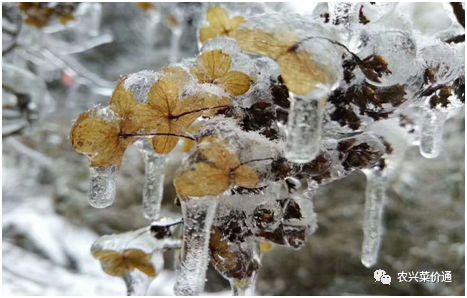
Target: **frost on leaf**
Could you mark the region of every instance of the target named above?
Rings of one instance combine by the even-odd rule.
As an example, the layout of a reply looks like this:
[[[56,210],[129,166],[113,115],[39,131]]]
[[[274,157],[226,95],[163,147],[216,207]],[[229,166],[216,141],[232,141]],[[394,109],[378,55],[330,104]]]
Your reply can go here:
[[[208,10],[207,15],[207,19],[210,25],[200,29],[200,40],[203,44],[212,39],[221,36],[226,36],[231,37],[242,23],[244,23],[244,18],[241,16],[231,18],[226,10],[220,7],[213,7]]]

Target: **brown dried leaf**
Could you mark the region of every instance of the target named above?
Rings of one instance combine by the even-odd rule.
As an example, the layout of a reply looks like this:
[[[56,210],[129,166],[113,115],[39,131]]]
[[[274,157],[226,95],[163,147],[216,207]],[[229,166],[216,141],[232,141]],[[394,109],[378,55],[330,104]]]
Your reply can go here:
[[[216,84],[222,85],[227,92],[235,96],[241,95],[245,93],[250,89],[251,81],[249,76],[241,72],[237,71],[230,71],[215,81]]]
[[[329,81],[325,71],[315,63],[313,61],[309,54],[303,51],[285,53],[277,59],[277,61],[281,68],[281,74],[285,84],[289,90],[299,95],[305,95],[312,91],[318,84],[325,84]]]
[[[297,39],[289,35],[285,35],[285,34],[281,36],[275,35],[258,30],[254,30],[242,28],[236,31],[235,37],[240,46],[242,50],[253,54],[257,54],[269,57],[273,59],[277,59],[280,56],[289,51],[289,49],[297,43]]]
[[[281,36],[277,34],[271,34],[257,30],[245,29],[239,29],[236,34],[236,38],[242,50],[251,53],[267,56],[277,61],[281,68],[281,74],[285,84],[289,90],[299,95],[305,95],[312,91],[317,84],[326,84],[329,79],[325,71],[313,61],[312,57],[307,52],[297,49],[298,42],[296,38],[292,36],[284,34]]]
[[[195,71],[195,75],[198,79],[200,83],[212,83],[226,74],[230,70],[231,66],[231,57],[227,54],[219,50],[212,50],[214,51],[203,52],[198,59],[198,67]]]
[[[232,169],[238,166],[240,163],[237,157],[230,151],[226,145],[221,142],[218,138],[212,136],[203,138],[200,144],[199,149],[200,154],[208,161],[212,163],[217,167],[222,169],[228,173]]]
[[[180,172],[175,176],[174,183],[177,194],[183,198],[210,196],[217,195],[227,190],[230,185],[230,179],[228,175],[224,170],[205,162],[201,162],[191,166],[188,170]]]
[[[127,249],[121,254],[111,250],[104,250],[93,253],[93,256],[98,259],[101,263],[103,269],[107,274],[120,277],[128,274],[136,268],[150,277],[156,277],[156,270],[154,266],[151,262],[151,255],[146,253],[141,250],[137,249]]]
[[[176,80],[169,76],[165,76],[161,78],[153,85],[148,94],[148,100],[147,104],[153,109],[158,111],[164,115],[170,115],[180,98],[182,90],[180,85]]]
[[[238,186],[248,188],[254,188],[258,185],[260,180],[257,173],[250,167],[246,165],[242,165],[240,166],[234,170],[234,176],[235,184]]]
[[[201,157],[204,161],[194,164],[186,170],[179,171],[176,176],[174,181],[177,193],[183,198],[213,195],[219,195],[228,189],[232,183],[238,184],[240,186],[248,188],[256,187],[259,182],[259,178],[253,169],[245,165],[241,165],[237,157],[229,151],[228,147],[215,137],[204,137],[198,148]]]
[[[91,166],[96,167],[107,167],[120,165],[122,160],[123,154],[126,148],[133,140],[133,138],[120,138],[120,126],[118,121],[105,120],[96,116],[95,111],[91,109],[91,111],[81,114],[73,126],[71,132],[71,139],[72,145],[77,152],[87,155],[91,161]]]
[[[165,135],[155,136],[153,139],[153,146],[156,153],[161,154],[167,154],[171,152],[176,146],[180,137],[172,135],[179,135],[179,130],[177,126],[171,122],[167,121],[166,125],[161,125],[158,129],[157,133],[162,134],[173,134],[171,135]]]
[[[239,16],[230,19],[227,11],[220,7],[213,7],[208,10],[207,17],[208,21],[210,25],[206,27],[201,28],[200,33],[200,40],[203,44],[210,40],[219,36],[232,36],[241,24],[245,21],[243,17]]]
[[[198,58],[198,67],[192,71],[200,83],[210,83],[220,85],[230,94],[237,96],[246,93],[249,89],[251,84],[251,80],[248,75],[238,71],[230,71],[232,61],[230,56],[220,50],[215,50],[213,51],[205,52]]]

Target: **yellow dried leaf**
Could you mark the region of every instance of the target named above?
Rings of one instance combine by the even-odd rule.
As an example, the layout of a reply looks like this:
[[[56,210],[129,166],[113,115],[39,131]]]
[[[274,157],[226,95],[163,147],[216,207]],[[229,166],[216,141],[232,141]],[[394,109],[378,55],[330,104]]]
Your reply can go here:
[[[151,255],[146,253],[141,250],[137,249],[127,249],[121,254],[111,250],[104,250],[93,253],[93,256],[98,259],[101,263],[103,270],[108,274],[114,276],[123,276],[129,273],[135,269],[139,270],[145,274],[150,277],[156,277],[156,270],[154,266],[151,262]]]
[[[290,52],[280,56],[277,60],[281,68],[281,73],[285,84],[289,90],[299,95],[305,95],[312,91],[318,84],[325,84],[328,82],[328,78],[324,70],[315,63],[312,60],[309,54],[303,51],[296,52]]]
[[[242,29],[237,30],[235,37],[241,49],[246,52],[253,54],[257,54],[269,57],[275,59],[287,52],[297,43],[297,39],[292,36],[284,34],[282,36],[278,37],[272,34],[264,32],[257,30],[246,29],[240,28]]]
[[[166,154],[172,151],[175,147],[180,137],[186,137],[186,131],[193,123],[196,119],[202,115],[210,116],[219,105],[225,105],[227,101],[211,95],[201,94],[182,99],[183,86],[187,83],[190,78],[189,74],[180,67],[170,67],[163,70],[164,74],[154,86],[149,91],[147,104],[140,104],[135,108],[137,117],[139,119],[138,126],[144,129],[146,133],[150,132],[154,134],[165,134],[167,135],[155,136],[153,140],[153,145],[156,152],[162,154]]]
[[[121,120],[121,130],[127,133],[135,133],[140,127],[141,121],[138,116],[136,110],[138,103],[136,98],[131,91],[126,89],[124,85],[125,77],[117,85],[112,95],[109,106],[112,111],[114,111]]]
[[[222,143],[219,139],[215,137],[210,136],[202,139],[200,146],[199,151],[203,158],[212,163],[217,167],[222,169],[226,172],[230,172],[230,170],[234,168],[240,164],[240,162],[236,156],[230,151],[226,145]]]
[[[240,166],[234,170],[234,181],[237,186],[248,188],[254,188],[258,185],[260,180],[256,172],[250,167],[246,165],[242,165]]]
[[[175,107],[180,98],[181,94],[181,87],[177,81],[169,77],[164,76],[157,82],[152,86],[148,94],[148,100],[147,104],[152,108],[160,112],[165,115],[170,115],[172,111]]]
[[[212,27],[219,28],[224,28],[228,27],[229,23],[229,16],[226,10],[220,7],[213,7],[209,9],[208,8],[207,17],[208,21]]]
[[[250,89],[251,81],[248,75],[238,71],[230,71],[232,61],[230,56],[220,50],[213,50],[202,54],[198,59],[198,67],[192,70],[200,83],[209,83],[216,84],[223,87],[229,94],[236,96],[244,94]]]
[[[236,32],[236,38],[241,48],[248,53],[258,54],[267,56],[277,61],[281,68],[281,73],[285,84],[289,90],[299,95],[305,95],[312,91],[318,84],[327,84],[329,80],[328,76],[325,70],[314,62],[311,56],[307,52],[297,49],[298,42],[296,38],[291,36],[266,33],[259,30],[241,29]]]
[[[217,195],[227,190],[230,185],[230,180],[224,169],[220,169],[208,163],[202,162],[194,165],[187,170],[180,172],[175,176],[174,183],[177,194],[183,198],[192,197],[199,197]]]
[[[201,28],[200,33],[200,39],[201,43],[205,43],[209,40],[215,38],[219,36],[232,36],[241,24],[245,21],[242,16],[238,16],[231,19],[227,11],[220,7],[213,7],[208,10],[207,17],[209,24],[209,26]]]
[[[176,136],[165,135],[161,135],[153,138],[153,146],[156,153],[161,154],[165,154],[170,153],[174,149],[178,142],[179,138]],[[179,132],[178,127],[177,127],[169,122],[165,126],[161,125],[156,133],[165,134],[178,134]]]
[[[120,126],[118,121],[105,120],[96,116],[94,110],[81,114],[73,126],[71,132],[71,139],[72,145],[77,152],[87,155],[91,161],[91,166],[96,167],[107,167],[120,165],[122,160],[123,154],[126,148],[133,141],[133,138],[120,138]]]
[[[204,160],[191,166],[188,169],[180,170],[176,175],[174,182],[177,194],[183,198],[219,195],[228,189],[232,183],[244,187],[251,188],[256,187],[259,182],[259,178],[255,171],[246,165],[241,165],[237,157],[229,151],[228,147],[215,137],[204,137],[198,148],[201,158]]]
[[[200,29],[200,39],[201,43],[205,43],[211,39],[213,39],[219,36],[220,35],[217,29],[216,29],[212,27],[204,27]]]
[[[248,75],[238,71],[231,71],[226,74],[220,78],[215,81],[216,84],[222,85],[227,92],[235,96],[241,95],[245,93],[250,89],[251,81]]]
[[[156,275],[156,271],[154,266],[151,262],[151,254],[148,254],[141,250],[137,249],[126,249],[123,254],[124,258],[128,259],[131,264],[134,268],[139,270],[144,273],[148,276],[151,277],[155,277]]]
[[[213,83],[216,79],[220,78],[226,74],[230,70],[231,66],[231,57],[227,54],[219,50],[212,50],[214,51],[203,52],[198,59],[198,68],[195,73],[198,79],[202,83]]]

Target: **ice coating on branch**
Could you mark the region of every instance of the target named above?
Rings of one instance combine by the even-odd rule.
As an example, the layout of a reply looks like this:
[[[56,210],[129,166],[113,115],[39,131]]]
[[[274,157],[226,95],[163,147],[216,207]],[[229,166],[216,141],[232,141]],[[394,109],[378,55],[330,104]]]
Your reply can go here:
[[[365,203],[363,225],[363,238],[361,260],[363,265],[369,268],[376,264],[378,257],[381,240],[383,232],[383,210],[386,198],[386,186],[387,182],[385,173],[379,169],[374,169],[366,170],[365,173],[367,178],[367,182],[365,196]]]
[[[181,201],[182,212],[184,221],[183,234],[183,244],[181,254],[181,262],[174,289],[176,295],[198,295],[202,292],[204,288],[206,272],[209,260],[209,243],[211,228],[217,205],[217,198],[209,198],[199,199],[195,198]]]
[[[142,150],[145,166],[145,174],[143,190],[143,207],[144,215],[147,219],[151,219],[153,220],[158,218],[163,197],[166,157],[157,155],[150,144],[145,141]]]
[[[115,200],[116,191],[117,167],[103,168],[98,168],[90,167],[90,175],[89,196],[88,196],[90,205],[96,208],[104,208],[112,205]]]

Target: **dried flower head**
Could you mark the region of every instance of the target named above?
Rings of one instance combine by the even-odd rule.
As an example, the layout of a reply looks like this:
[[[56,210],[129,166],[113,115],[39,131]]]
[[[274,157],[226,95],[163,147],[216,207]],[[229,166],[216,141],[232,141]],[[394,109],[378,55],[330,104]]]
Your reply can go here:
[[[249,53],[263,55],[273,59],[281,66],[281,75],[287,88],[291,91],[299,95],[305,95],[312,91],[318,84],[327,84],[329,81],[329,77],[325,70],[315,62],[309,53],[299,48],[299,40],[288,34],[272,34],[257,30],[240,28],[236,33],[235,37],[239,44],[241,49]]]
[[[155,277],[157,273],[155,268],[151,261],[152,254],[148,254],[141,250],[137,249],[127,249],[120,253],[115,251],[109,250],[105,250],[93,252],[93,256],[100,261],[102,267],[104,271],[108,274],[113,276],[117,276],[121,277],[130,273],[136,269],[144,273],[149,277]]]
[[[232,184],[247,188],[253,188],[257,186],[259,182],[259,176],[252,168],[245,164],[242,164],[239,160],[229,149],[225,144],[215,137],[204,137],[198,147],[198,151],[201,161],[195,163],[188,168],[180,171],[175,175],[174,183],[177,193],[181,198],[194,197],[199,197],[213,195],[219,195],[228,189]]]
[[[198,81],[203,84],[206,83],[215,84],[220,86],[228,93],[235,96],[242,95],[250,89],[251,81],[250,77],[243,72],[235,71],[231,71],[232,61],[231,57],[227,54],[220,50],[215,50],[211,51],[205,52],[198,57],[198,66],[192,70],[193,74],[197,77]]]
[[[201,43],[205,43],[211,39],[221,36],[225,36],[232,37],[241,24],[243,24],[245,20],[242,16],[238,16],[230,19],[228,12],[224,9],[220,7],[213,7],[208,10],[207,15],[209,26],[200,29],[200,39]]]

